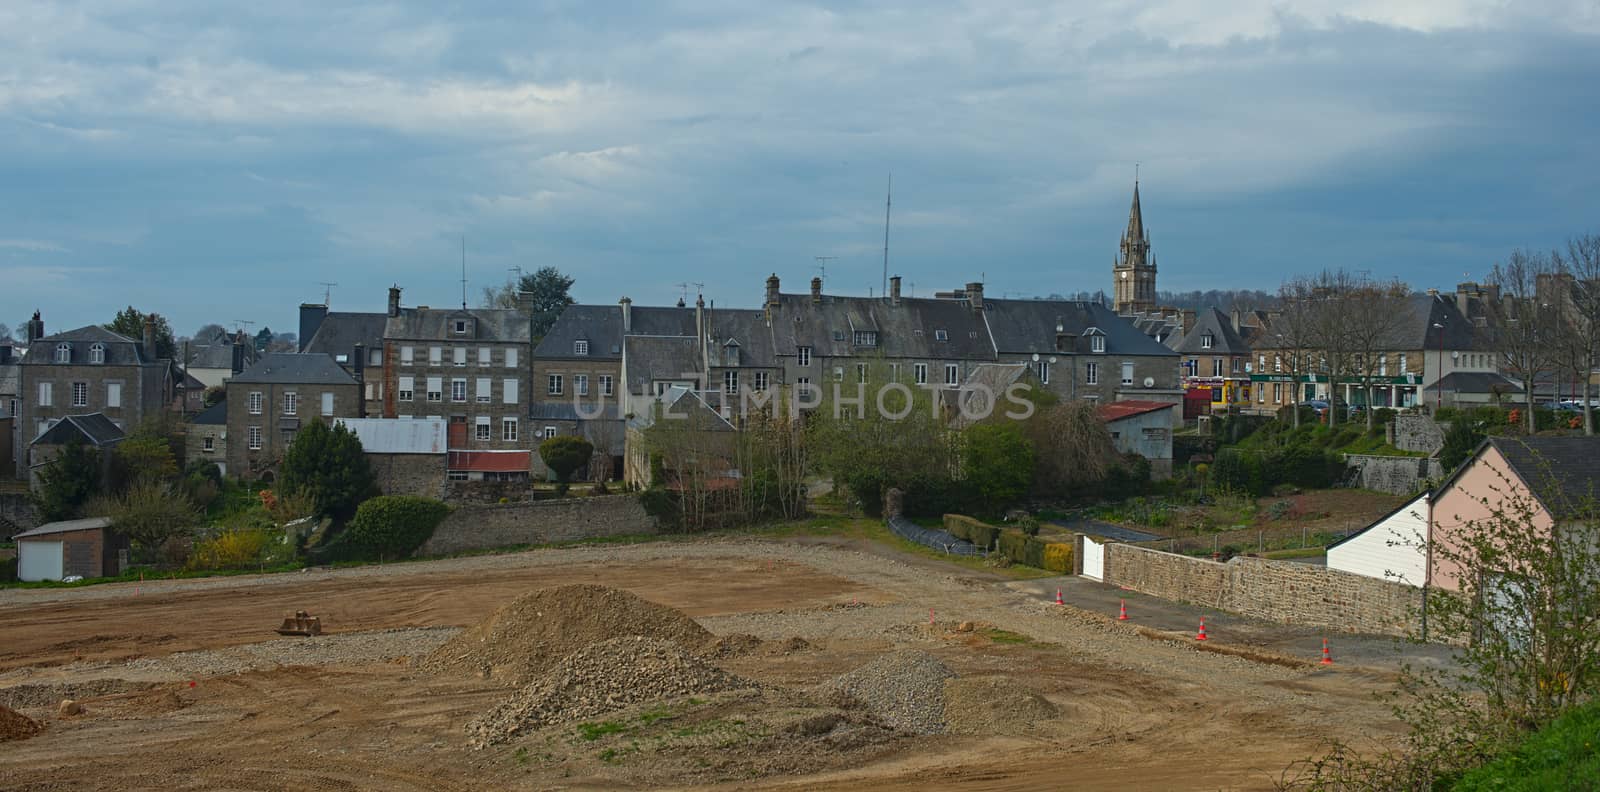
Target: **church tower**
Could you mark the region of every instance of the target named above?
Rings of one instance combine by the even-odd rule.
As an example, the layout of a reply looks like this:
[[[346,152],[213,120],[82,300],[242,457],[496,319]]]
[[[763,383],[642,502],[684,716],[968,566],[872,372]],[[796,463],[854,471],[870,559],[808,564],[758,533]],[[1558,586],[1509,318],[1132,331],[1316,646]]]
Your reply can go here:
[[[1156,303],[1156,263],[1150,252],[1149,237],[1142,220],[1138,184],[1136,179],[1127,229],[1121,239],[1120,250],[1113,267],[1114,289],[1113,307],[1116,312],[1123,315],[1155,309]]]

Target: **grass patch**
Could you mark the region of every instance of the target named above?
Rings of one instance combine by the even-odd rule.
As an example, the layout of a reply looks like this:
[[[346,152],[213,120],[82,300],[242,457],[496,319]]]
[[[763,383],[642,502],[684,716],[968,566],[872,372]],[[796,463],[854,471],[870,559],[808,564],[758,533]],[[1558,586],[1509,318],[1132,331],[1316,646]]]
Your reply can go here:
[[[1454,792],[1531,792],[1535,790],[1590,789],[1600,775],[1600,703],[1592,703],[1568,713],[1526,739],[1507,754],[1466,774],[1450,788]]]
[[[995,643],[1006,644],[1026,644],[1034,642],[1032,638],[1026,635],[997,628],[986,630],[986,637],[991,641]]]
[[[1322,547],[1306,547],[1264,552],[1260,554],[1261,558],[1280,560],[1301,558],[1320,557],[1325,555],[1326,550]]]
[[[663,706],[659,706],[643,712],[639,715],[638,719],[640,723],[648,726],[662,720],[668,720],[675,716],[668,707]]]
[[[520,765],[526,765],[530,760],[530,755],[528,749],[525,747],[520,747],[513,753],[513,758],[516,763]]]
[[[629,726],[621,722],[613,721],[604,721],[591,723],[582,723],[577,726],[577,733],[585,741],[595,741],[606,735],[621,733],[629,730]]]

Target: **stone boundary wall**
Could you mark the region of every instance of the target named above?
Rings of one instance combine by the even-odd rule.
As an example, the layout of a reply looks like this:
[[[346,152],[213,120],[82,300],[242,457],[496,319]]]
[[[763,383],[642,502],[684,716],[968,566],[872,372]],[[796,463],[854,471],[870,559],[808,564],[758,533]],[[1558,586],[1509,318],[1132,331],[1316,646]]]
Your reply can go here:
[[[0,540],[9,540],[10,536],[39,526],[40,522],[26,490],[18,492],[0,492]]]
[[[1354,472],[1354,484],[1360,488],[1400,495],[1412,494],[1421,490],[1425,481],[1442,479],[1444,472],[1440,460],[1433,458],[1346,454],[1345,459],[1348,468]]]
[[[1418,452],[1433,455],[1443,447],[1445,434],[1449,427],[1449,422],[1437,422],[1429,415],[1396,415],[1388,427],[1388,440],[1390,444],[1403,451]]]
[[[646,513],[636,496],[624,494],[490,505],[465,505],[456,507],[435,530],[432,537],[416,552],[418,556],[442,555],[467,551],[531,544],[543,544],[627,535],[652,534],[658,531],[657,520]]]
[[[1402,636],[1411,635],[1418,626],[1416,620],[1421,603],[1421,589],[1412,586],[1329,569],[1317,565],[1239,556],[1221,563],[1118,543],[1106,544],[1105,583],[1125,587],[1154,596],[1193,603],[1264,620],[1350,632]]]

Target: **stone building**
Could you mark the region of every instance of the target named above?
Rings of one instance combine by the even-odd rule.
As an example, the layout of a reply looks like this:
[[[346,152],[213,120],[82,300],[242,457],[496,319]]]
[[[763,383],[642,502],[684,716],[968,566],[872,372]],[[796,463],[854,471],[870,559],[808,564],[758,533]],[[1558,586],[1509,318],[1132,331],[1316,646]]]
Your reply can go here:
[[[228,474],[244,478],[257,478],[275,468],[300,428],[313,419],[332,423],[335,418],[354,418],[360,410],[360,391],[354,378],[326,355],[289,353],[266,353],[252,366],[229,380],[226,386],[227,439],[225,457]]]
[[[1221,411],[1231,406],[1251,407],[1251,374],[1255,367],[1250,346],[1232,319],[1214,307],[1198,312],[1193,325],[1173,347],[1182,357],[1183,384],[1186,390],[1207,390],[1213,410]]]
[[[383,415],[386,374],[383,356],[383,338],[389,316],[385,313],[351,312],[329,312],[327,304],[306,304],[299,307],[299,352],[328,355],[362,385],[364,417]]]
[[[210,338],[198,339],[184,344],[181,351],[184,370],[201,383],[202,389],[222,385],[229,377],[242,371],[257,360],[257,352],[253,342],[242,330],[233,335],[223,331]]]
[[[1113,264],[1113,307],[1117,314],[1126,315],[1148,311],[1156,307],[1156,261],[1150,250],[1149,235],[1143,224],[1138,184],[1136,179],[1128,224],[1119,246],[1119,252]]]
[[[201,459],[215,463],[224,475],[228,473],[227,413],[228,401],[223,399],[196,414],[188,421],[185,436],[185,464]]]
[[[146,420],[171,410],[178,393],[177,371],[171,360],[157,358],[155,326],[147,320],[142,341],[135,341],[95,325],[46,336],[42,319],[37,312],[26,327],[31,353],[20,362],[18,422],[22,440],[15,445],[19,454],[36,437],[67,416],[100,413],[121,430],[130,431]],[[17,468],[19,474],[28,468],[19,458]]]
[[[492,309],[400,307],[400,289],[391,287],[383,338],[383,418],[425,417],[447,419],[450,451],[471,452],[452,457],[452,474],[490,473],[494,478],[527,477],[532,465],[530,451],[538,442],[529,429],[527,403],[532,352],[530,308]]]

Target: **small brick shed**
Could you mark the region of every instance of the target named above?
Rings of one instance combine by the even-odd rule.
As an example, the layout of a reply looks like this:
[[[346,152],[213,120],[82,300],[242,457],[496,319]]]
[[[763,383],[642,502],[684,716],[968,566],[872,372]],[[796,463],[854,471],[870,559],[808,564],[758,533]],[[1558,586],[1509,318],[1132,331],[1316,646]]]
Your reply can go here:
[[[103,577],[117,574],[117,551],[126,547],[126,542],[111,532],[109,518],[90,518],[49,523],[15,536],[18,559],[18,578],[23,581],[56,580],[75,575],[87,578]]]

